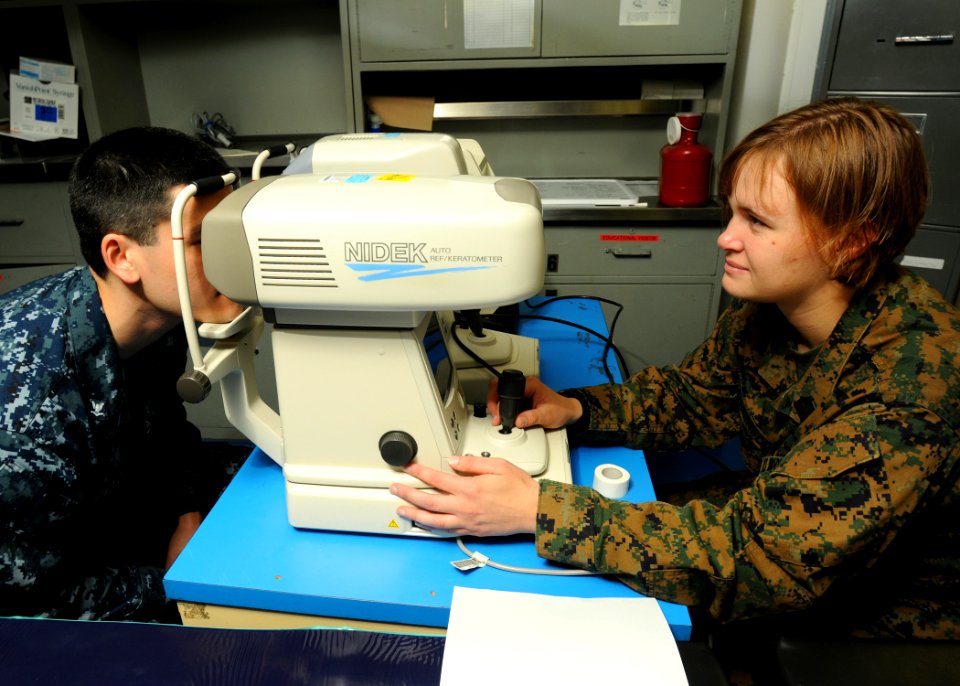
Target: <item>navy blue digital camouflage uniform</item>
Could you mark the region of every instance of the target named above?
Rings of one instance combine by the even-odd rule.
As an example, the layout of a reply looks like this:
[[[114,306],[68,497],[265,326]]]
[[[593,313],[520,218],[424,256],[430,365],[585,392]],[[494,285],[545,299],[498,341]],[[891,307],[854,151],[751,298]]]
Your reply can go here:
[[[174,386],[185,365],[185,340],[181,326],[125,361],[121,360],[92,277],[85,266],[35,282],[0,298],[0,526],[0,614],[92,619],[164,620],[172,617],[161,586],[167,546],[179,514],[199,510],[190,469],[200,447],[199,433],[187,420]]]
[[[819,631],[861,636],[958,640],[960,628],[960,314],[922,280],[896,268],[869,288],[857,293],[827,341],[812,351],[800,352],[795,333],[775,306],[737,302],[725,311],[710,338],[677,366],[642,370],[621,385],[605,385],[564,392],[581,400],[585,416],[570,428],[573,441],[663,450],[694,446],[714,447],[737,435],[752,480],[718,504],[703,498],[672,506],[663,502],[633,504],[606,499],[587,488],[547,481],[541,483],[536,538],[538,553],[547,558],[615,575],[644,594],[704,609],[718,622],[759,617],[809,617]]]

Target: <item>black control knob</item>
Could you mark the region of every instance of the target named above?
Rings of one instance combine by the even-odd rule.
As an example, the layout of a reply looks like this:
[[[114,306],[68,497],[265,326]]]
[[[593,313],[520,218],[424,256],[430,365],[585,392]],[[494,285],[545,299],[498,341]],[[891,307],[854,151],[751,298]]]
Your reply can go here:
[[[184,372],[178,380],[176,386],[177,392],[184,401],[191,403],[198,403],[202,401],[209,395],[211,388],[211,383],[206,374],[195,369],[188,372]]]
[[[418,448],[415,439],[405,431],[387,431],[379,440],[379,450],[384,461],[393,467],[402,467],[412,462],[416,455]]]
[[[504,369],[499,377],[497,387],[499,398],[499,407],[502,427],[499,433],[510,434],[515,425],[515,419],[522,410],[522,403],[524,398],[525,384],[525,376],[521,371],[514,369]]]

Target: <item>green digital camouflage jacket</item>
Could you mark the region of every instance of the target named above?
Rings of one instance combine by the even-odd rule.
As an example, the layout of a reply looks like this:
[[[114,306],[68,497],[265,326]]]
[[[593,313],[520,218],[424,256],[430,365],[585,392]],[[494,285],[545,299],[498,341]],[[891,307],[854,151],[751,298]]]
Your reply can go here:
[[[547,558],[615,575],[642,593],[668,601],[701,606],[720,622],[781,613],[827,617],[830,629],[860,635],[960,640],[960,439],[960,314],[921,279],[897,268],[871,288],[858,293],[826,342],[814,351],[798,353],[793,330],[774,306],[738,303],[725,310],[711,337],[677,366],[645,369],[624,383],[571,390],[585,408],[582,433],[571,432],[572,441],[664,450],[693,446],[715,447],[734,436],[740,437],[745,464],[754,475],[752,483],[719,506],[699,498],[679,507],[660,502],[636,504],[606,499],[590,489],[547,481],[541,484],[536,537],[537,552]]]

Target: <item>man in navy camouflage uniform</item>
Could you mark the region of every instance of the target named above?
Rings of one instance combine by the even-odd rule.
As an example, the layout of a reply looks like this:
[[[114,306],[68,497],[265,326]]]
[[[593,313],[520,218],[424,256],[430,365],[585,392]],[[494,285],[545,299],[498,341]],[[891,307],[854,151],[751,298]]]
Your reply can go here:
[[[810,105],[781,116],[749,135],[724,161],[718,185],[731,219],[717,242],[726,255],[723,287],[736,300],[722,315],[711,337],[678,365],[642,370],[624,383],[553,392],[536,379],[527,380],[532,409],[517,416],[517,426],[566,427],[573,441],[659,450],[717,446],[738,435],[750,479],[716,499],[634,504],[604,498],[589,488],[532,479],[502,460],[462,457],[450,459],[459,475],[442,473],[414,464],[406,470],[443,494],[395,485],[392,491],[410,503],[397,512],[427,526],[469,535],[535,532],[537,552],[546,558],[613,575],[646,595],[691,606],[721,624],[760,617],[824,633],[891,638],[960,640],[960,314],[926,283],[895,264],[922,219],[929,183],[921,143],[914,128],[890,108],[850,99]]]
[[[71,208],[87,265],[27,285],[0,298],[0,528],[0,614],[92,619],[177,620],[163,594],[162,575],[199,525],[201,506],[192,476],[200,445],[199,432],[188,423],[174,384],[184,368],[185,344],[174,274],[169,216],[175,192],[189,181],[230,171],[215,150],[188,136],[167,129],[144,128],[121,131],[98,140],[75,162],[70,181]],[[230,189],[189,200],[184,217],[185,246],[194,312],[205,321],[230,321],[241,308],[214,291],[203,277],[199,248],[201,219]]]

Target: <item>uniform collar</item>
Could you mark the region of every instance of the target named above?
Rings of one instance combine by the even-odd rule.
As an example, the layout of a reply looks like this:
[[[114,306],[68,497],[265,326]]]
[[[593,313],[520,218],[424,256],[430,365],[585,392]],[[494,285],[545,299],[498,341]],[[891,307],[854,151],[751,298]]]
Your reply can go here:
[[[68,347],[73,354],[80,383],[89,406],[89,414],[96,420],[104,420],[115,415],[118,381],[116,377],[120,374],[119,353],[103,309],[96,283],[87,268],[80,269],[72,289],[68,293],[65,311],[67,328]]]
[[[879,278],[866,288],[856,292],[828,339],[815,350],[804,354],[798,353],[790,333],[792,329],[777,308],[763,305],[761,324],[768,333],[765,348],[769,353],[757,372],[772,389],[800,375],[799,383],[791,383],[782,398],[781,411],[787,413],[794,422],[801,424],[828,407],[836,407],[835,392],[843,372],[870,326],[882,311],[887,300],[891,281],[887,278]],[[802,357],[813,354],[805,372],[799,370],[804,364]]]

